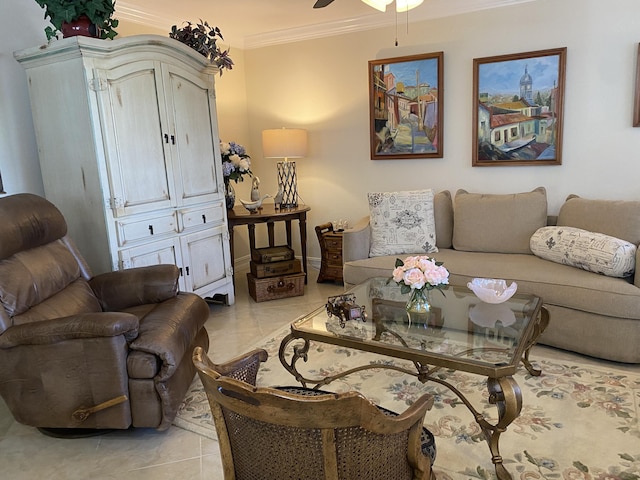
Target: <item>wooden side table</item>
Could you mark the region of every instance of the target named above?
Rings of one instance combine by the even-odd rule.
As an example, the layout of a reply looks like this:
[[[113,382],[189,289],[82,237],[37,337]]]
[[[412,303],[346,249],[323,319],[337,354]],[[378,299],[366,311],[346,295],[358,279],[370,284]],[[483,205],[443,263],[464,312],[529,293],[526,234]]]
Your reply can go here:
[[[335,232],[331,223],[326,223],[315,227],[315,229],[321,249],[321,265],[318,277],[317,282],[331,281],[343,283],[342,232]]]
[[[305,275],[307,275],[307,255],[306,214],[310,210],[310,206],[302,205],[292,208],[275,209],[274,204],[263,204],[263,207],[256,212],[251,213],[242,206],[238,206],[231,210],[227,210],[230,240],[231,265],[234,265],[234,237],[233,232],[235,227],[239,225],[247,225],[248,228],[250,247],[252,251],[256,248],[255,239],[255,224],[267,224],[269,247],[275,246],[275,241],[274,222],[284,222],[285,226],[287,245],[292,248],[292,228],[291,223],[294,219],[299,221],[300,240],[302,252],[302,264]],[[305,276],[305,285],[307,282],[307,276]]]

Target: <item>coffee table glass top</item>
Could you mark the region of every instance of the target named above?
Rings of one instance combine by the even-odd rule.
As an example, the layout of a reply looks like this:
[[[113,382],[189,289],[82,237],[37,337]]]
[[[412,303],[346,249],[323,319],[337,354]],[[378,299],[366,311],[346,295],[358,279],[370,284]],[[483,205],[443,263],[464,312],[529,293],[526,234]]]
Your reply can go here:
[[[305,338],[392,356],[426,364],[441,366],[490,376],[495,378],[513,374],[532,336],[532,331],[542,304],[541,298],[532,295],[516,293],[510,300],[500,304],[489,304],[482,301],[466,288],[449,286],[441,292],[436,290],[429,292],[433,312],[427,317],[409,317],[405,309],[409,295],[401,294],[399,285],[385,278],[372,278],[345,293],[355,295],[355,304],[366,307],[367,319],[342,321],[335,315],[329,315],[325,306],[296,320],[291,327],[293,335]]]

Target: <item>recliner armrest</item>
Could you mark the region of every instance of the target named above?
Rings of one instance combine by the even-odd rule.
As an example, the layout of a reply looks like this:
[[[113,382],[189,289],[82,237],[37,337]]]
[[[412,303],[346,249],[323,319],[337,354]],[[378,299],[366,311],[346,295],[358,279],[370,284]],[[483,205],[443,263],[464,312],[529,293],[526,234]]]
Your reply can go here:
[[[0,336],[0,348],[6,349],[21,345],[39,345],[54,344],[66,340],[117,336],[124,335],[127,341],[133,340],[138,334],[139,321],[135,315],[124,313],[93,312],[54,319],[12,326]]]
[[[351,229],[346,229],[343,233],[343,258],[344,262],[368,258],[370,249],[370,237],[371,233],[370,229],[369,216],[360,219]]]
[[[130,343],[130,349],[148,353],[156,355],[161,361],[161,367],[155,381],[165,381],[170,378],[181,363],[185,355],[189,356],[193,347],[193,342],[209,317],[209,306],[202,298],[193,293],[180,293],[180,294],[158,305],[145,315],[140,324],[140,331],[138,337]]]
[[[164,264],[158,265],[134,268],[105,273],[92,277],[89,283],[104,311],[118,311],[138,305],[159,303],[177,295],[178,287],[179,269],[174,265]]]

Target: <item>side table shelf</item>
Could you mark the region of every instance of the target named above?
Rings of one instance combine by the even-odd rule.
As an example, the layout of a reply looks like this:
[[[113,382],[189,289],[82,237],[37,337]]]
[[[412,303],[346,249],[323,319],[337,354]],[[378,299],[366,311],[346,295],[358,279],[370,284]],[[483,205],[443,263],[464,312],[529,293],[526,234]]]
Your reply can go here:
[[[321,251],[321,265],[317,280],[318,284],[325,281],[331,281],[343,283],[342,232],[335,232],[331,223],[326,223],[315,227]]]

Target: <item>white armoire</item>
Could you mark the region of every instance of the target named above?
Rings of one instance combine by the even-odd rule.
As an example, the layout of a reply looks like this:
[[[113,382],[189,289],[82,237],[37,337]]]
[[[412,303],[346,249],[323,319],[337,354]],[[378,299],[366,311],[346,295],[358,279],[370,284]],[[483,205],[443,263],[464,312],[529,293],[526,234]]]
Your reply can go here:
[[[181,269],[180,288],[216,300],[234,304],[233,273],[230,256],[214,86],[214,72],[204,57],[176,40],[154,35],[139,35],[111,41],[74,36],[15,53],[15,57],[26,70],[34,124],[46,197],[62,211],[68,223],[69,233],[87,260],[94,274],[119,269],[163,263],[174,263]]]

